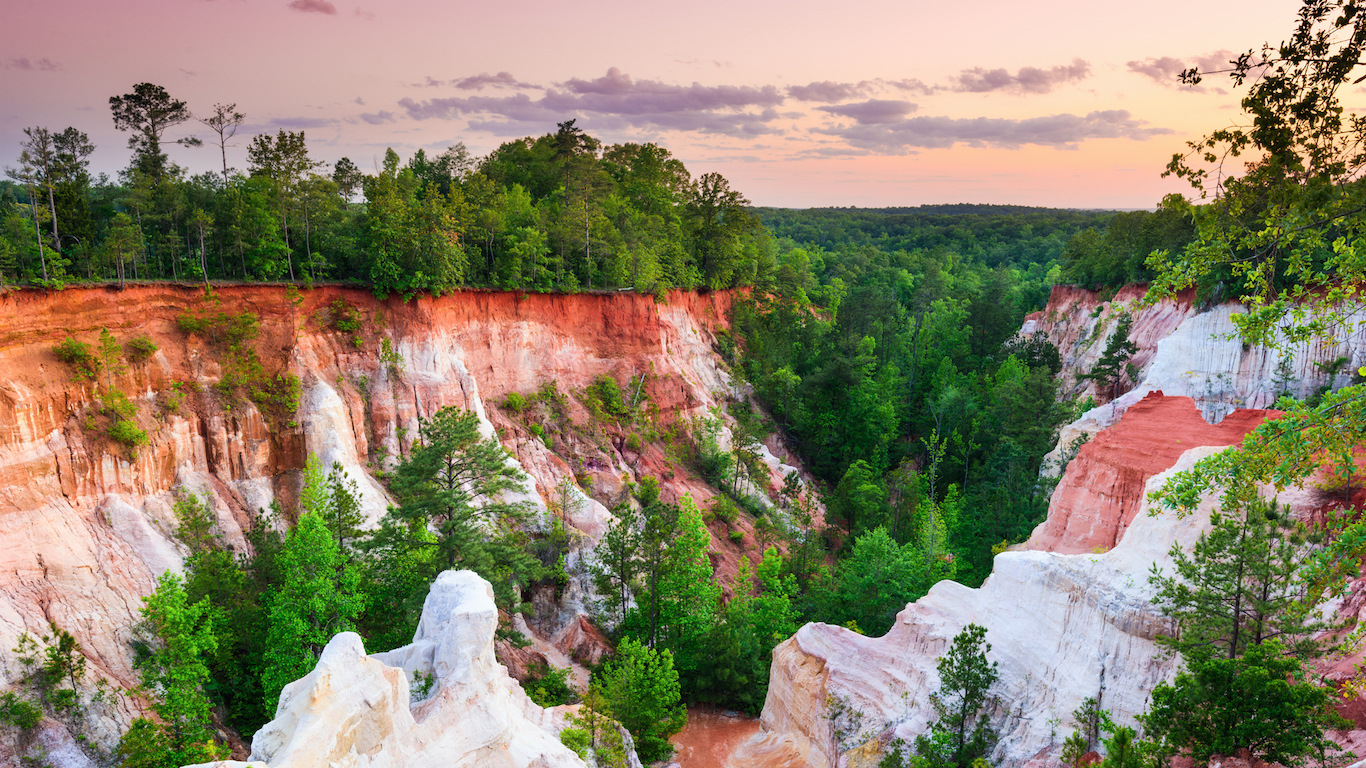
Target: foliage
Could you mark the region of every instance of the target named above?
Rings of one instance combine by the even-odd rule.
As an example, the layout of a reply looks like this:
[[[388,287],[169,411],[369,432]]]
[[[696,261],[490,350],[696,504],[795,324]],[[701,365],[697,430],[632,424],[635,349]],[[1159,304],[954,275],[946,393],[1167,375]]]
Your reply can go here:
[[[130,447],[139,447],[148,444],[149,440],[147,433],[138,427],[137,423],[131,420],[121,419],[111,424],[106,433],[109,438],[122,445]]]
[[[1105,350],[1090,371],[1077,377],[1079,381],[1089,380],[1095,382],[1098,391],[1113,400],[1121,394],[1120,387],[1129,373],[1127,367],[1132,356],[1138,351],[1138,347],[1129,337],[1132,326],[1132,315],[1123,312],[1119,317],[1114,330],[1109,337]]]
[[[1187,653],[1185,667],[1171,683],[1161,683],[1153,690],[1151,709],[1141,718],[1149,737],[1166,743],[1173,750],[1188,751],[1197,765],[1205,764],[1212,755],[1230,755],[1240,748],[1248,748],[1255,758],[1293,767],[1338,751],[1324,734],[1325,729],[1348,727],[1332,708],[1335,699],[1328,690],[1305,679],[1307,671],[1299,659],[1288,653],[1277,639],[1252,645],[1239,658],[1229,658],[1210,653]]]
[[[151,709],[159,718],[159,724],[139,718],[121,740],[118,751],[124,766],[176,766],[219,759],[221,753],[213,740],[211,702],[203,691],[211,676],[205,660],[218,649],[213,627],[213,614],[206,598],[190,604],[183,584],[175,574],[168,572],[159,579],[156,591],[144,599],[142,615],[154,637],[155,647],[139,664],[143,693],[151,699]]]
[[[655,650],[626,637],[618,646],[616,656],[610,661],[602,677],[603,699],[607,709],[631,733],[636,745],[636,750],[644,763],[664,760],[673,754],[673,747],[667,738],[682,729],[687,721],[686,711],[681,702],[678,672],[674,669],[673,656],[669,650]]]
[[[915,738],[916,764],[926,766],[953,766],[969,768],[989,751],[996,737],[983,710],[989,701],[990,690],[998,678],[995,662],[988,663],[986,657],[992,646],[985,642],[986,628],[971,623],[955,636],[947,653],[939,659],[937,666],[941,683],[938,692],[931,695],[930,700],[936,716],[927,734]]]
[[[1212,514],[1212,530],[1201,534],[1189,554],[1174,544],[1171,551],[1176,573],[1168,577],[1154,567],[1150,581],[1159,590],[1154,601],[1176,622],[1179,634],[1159,640],[1187,658],[1203,653],[1232,659],[1267,641],[1278,640],[1287,651],[1304,660],[1315,655],[1319,647],[1314,636],[1327,627],[1313,612],[1308,587],[1301,577],[1310,550],[1305,526],[1294,521],[1286,507],[1257,499],[1244,509]]]
[[[139,364],[149,359],[158,351],[158,347],[152,339],[144,333],[130,339],[123,344],[125,354],[130,363]]]
[[[362,606],[358,572],[346,564],[322,514],[310,510],[304,512],[287,537],[277,559],[281,580],[268,597],[268,629],[262,685],[267,708],[277,702],[282,687],[311,671],[328,641],[337,633],[352,630],[354,620]]]
[[[529,696],[538,706],[547,707],[576,703],[579,697],[567,680],[572,672],[570,668],[554,668],[545,662],[530,666],[528,679],[523,682],[522,686]]]
[[[93,348],[90,344],[68,337],[54,347],[53,352],[56,357],[71,368],[73,376],[79,380],[95,380],[100,370],[100,360]]]
[[[431,550],[431,556],[409,561],[423,571],[423,588],[442,570],[467,567],[492,582],[501,606],[515,608],[519,605],[519,585],[526,585],[539,576],[539,563],[526,552],[512,527],[527,514],[522,506],[504,501],[503,492],[519,488],[524,476],[495,439],[481,436],[477,414],[448,406],[420,423],[418,441],[391,475],[391,487],[399,504],[389,509],[372,543],[374,547],[403,551]]]
[[[28,700],[11,691],[0,694],[0,723],[17,727],[26,730],[35,727],[42,719],[42,707],[38,704]]]

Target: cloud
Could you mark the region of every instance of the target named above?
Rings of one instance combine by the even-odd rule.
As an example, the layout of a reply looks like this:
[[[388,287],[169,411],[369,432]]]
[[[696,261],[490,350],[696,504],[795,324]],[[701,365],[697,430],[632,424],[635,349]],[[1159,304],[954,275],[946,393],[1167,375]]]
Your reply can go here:
[[[9,59],[6,65],[8,68],[29,71],[57,72],[61,69],[61,65],[46,58],[32,60],[22,57]]]
[[[891,88],[903,91],[907,91],[923,95],[932,95],[938,88],[927,85],[918,79],[886,80],[879,78],[876,82]]]
[[[966,69],[951,79],[952,84],[949,89],[954,91],[980,93],[1001,91],[1022,94],[1037,94],[1048,93],[1058,86],[1084,79],[1090,75],[1090,64],[1077,57],[1070,65],[1056,66],[1046,70],[1035,67],[1024,67],[1013,75],[1003,68],[988,70],[981,68]]]
[[[871,90],[872,83],[866,80],[858,83],[843,83],[826,80],[827,81],[812,82],[804,86],[791,86],[786,90],[789,96],[798,100],[812,102],[831,103],[843,101],[868,95]]]
[[[603,77],[592,79],[573,78],[556,86],[536,100],[522,93],[505,97],[480,97],[435,98],[418,102],[408,97],[398,102],[412,119],[452,119],[468,115],[490,115],[523,125],[535,125],[547,128],[570,117],[594,118],[594,129],[632,126],[745,136],[780,132],[768,124],[782,117],[775,108],[785,99],[775,86],[679,86],[651,80],[637,80],[613,67]],[[470,122],[471,128],[501,132],[507,124],[481,120]]]
[[[1017,148],[1029,144],[1071,149],[1084,140],[1107,138],[1125,138],[1142,141],[1152,136],[1172,133],[1171,129],[1148,127],[1146,121],[1134,118],[1125,110],[1094,111],[1084,116],[1062,114],[1017,120],[998,118],[915,117],[895,123],[840,126],[812,129],[816,133],[842,138],[852,146],[888,154],[904,154],[909,147],[930,148],[949,148],[957,144],[980,147]]]
[[[860,125],[871,125],[893,123],[901,120],[917,109],[917,105],[908,101],[872,99],[867,101],[841,105],[816,107],[817,110],[840,116],[852,118]]]
[[[366,105],[365,100],[361,97],[357,96],[354,100],[354,104],[355,103],[362,106]]]
[[[338,121],[333,118],[303,117],[288,117],[284,118],[274,118],[263,124],[243,125],[243,132],[255,132],[268,131],[272,129],[303,129],[327,127],[334,124]]]
[[[359,115],[360,119],[372,125],[379,125],[390,122],[394,122],[397,119],[394,113],[385,110],[381,110],[375,113],[363,113]]]
[[[452,86],[460,90],[471,90],[482,91],[485,87],[540,89],[541,86],[517,80],[513,75],[505,71],[492,75],[485,73],[451,81]]]
[[[1221,50],[1209,54],[1183,59],[1171,57],[1150,58],[1126,62],[1129,71],[1142,75],[1165,87],[1201,93],[1210,92],[1226,95],[1227,91],[1216,86],[1194,85],[1185,85],[1180,82],[1179,76],[1182,71],[1195,66],[1203,73],[1226,71],[1232,67],[1232,61],[1238,57],[1229,50]]]
[[[328,15],[337,15],[337,9],[334,4],[326,0],[292,0],[287,7],[293,10],[308,13],[320,13]]]
[[[364,10],[358,6],[354,11],[354,15],[369,21],[373,21],[377,16],[372,12]]]

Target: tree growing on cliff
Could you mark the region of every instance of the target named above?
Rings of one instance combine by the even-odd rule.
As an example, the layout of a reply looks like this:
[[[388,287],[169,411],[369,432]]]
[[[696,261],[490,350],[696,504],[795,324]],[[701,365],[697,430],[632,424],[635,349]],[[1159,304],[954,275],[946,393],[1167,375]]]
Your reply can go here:
[[[152,701],[151,707],[161,722],[139,717],[121,740],[118,749],[122,768],[169,768],[218,759],[221,753],[213,738],[211,704],[204,690],[211,676],[205,660],[218,648],[213,626],[213,612],[206,598],[191,604],[179,578],[169,570],[159,579],[157,590],[146,598],[141,612],[147,627],[153,635],[151,652],[139,662],[142,692]]]
[[[995,743],[996,737],[984,710],[991,701],[990,690],[998,678],[996,662],[987,662],[986,655],[992,647],[985,640],[986,628],[979,625],[970,624],[953,638],[949,651],[938,660],[937,668],[941,681],[939,691],[929,697],[938,719],[931,723],[929,732],[916,738],[914,764],[921,768],[971,768],[975,760],[984,756]]]
[[[284,686],[310,672],[326,644],[336,633],[352,630],[363,603],[357,570],[348,566],[322,515],[309,511],[301,516],[297,525],[289,534],[277,559],[281,580],[268,597],[268,629],[262,684],[267,710],[275,705]]]
[[[369,547],[431,551],[432,557],[416,563],[431,571],[423,574],[428,584],[442,569],[470,568],[491,582],[501,605],[514,608],[519,601],[519,585],[527,585],[538,571],[538,562],[508,532],[527,516],[523,505],[506,501],[502,494],[519,488],[525,477],[496,439],[482,437],[476,413],[446,406],[429,419],[420,420],[418,441],[392,474],[391,488],[400,505],[390,508]]]
[[[1120,317],[1114,331],[1110,336],[1103,354],[1089,372],[1078,376],[1079,381],[1091,380],[1096,383],[1098,394],[1107,394],[1110,401],[1120,396],[1119,388],[1126,378],[1133,379],[1133,371],[1129,363],[1139,347],[1129,338],[1132,327],[1132,316],[1125,312]]]
[[[1213,530],[1201,535],[1189,553],[1174,545],[1172,552],[1176,574],[1168,576],[1154,568],[1150,580],[1159,590],[1154,601],[1176,622],[1177,634],[1158,641],[1181,654],[1184,667],[1173,682],[1160,684],[1153,692],[1151,709],[1141,718],[1148,736],[1168,752],[1186,752],[1201,765],[1213,755],[1230,755],[1242,747],[1268,762],[1292,765],[1335,752],[1323,731],[1342,723],[1329,707],[1333,698],[1328,690],[1310,681],[1304,663],[1321,651],[1314,637],[1328,627],[1314,611],[1316,602],[1302,576],[1310,551],[1303,526],[1293,523],[1284,507],[1254,497],[1242,506],[1212,515]]]
[[[642,761],[648,763],[664,760],[673,754],[673,745],[667,740],[687,724],[687,712],[681,701],[679,675],[675,669],[673,656],[669,650],[652,649],[626,637],[618,647],[616,657],[608,662],[607,669],[600,682],[607,710],[631,733]]]

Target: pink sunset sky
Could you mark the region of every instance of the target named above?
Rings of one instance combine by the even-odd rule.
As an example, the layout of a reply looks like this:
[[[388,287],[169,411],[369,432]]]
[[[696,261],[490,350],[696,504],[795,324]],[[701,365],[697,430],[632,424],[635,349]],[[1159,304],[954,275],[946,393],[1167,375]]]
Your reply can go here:
[[[306,129],[312,156],[329,164],[346,155],[368,171],[390,146],[406,159],[419,148],[437,152],[460,140],[480,156],[509,138],[546,133],[569,117],[604,142],[654,141],[668,148],[696,174],[718,170],[757,205],[793,207],[910,205],[963,202],[1097,208],[1151,208],[1165,193],[1189,189],[1159,173],[1184,142],[1239,119],[1238,95],[1216,76],[1199,89],[1178,87],[1174,72],[1192,63],[1210,64],[1290,33],[1298,2],[1242,2],[1224,11],[1184,0],[1113,2],[968,0],[961,2],[695,0],[677,3],[605,2],[454,2],[434,0],[46,0],[5,3],[0,35],[0,165],[14,165],[24,126],[78,127],[97,145],[91,170],[113,174],[127,163],[126,136],[113,128],[107,100],[146,80],[163,86],[201,116],[218,103],[233,103],[249,117],[228,160],[242,170],[247,139],[253,132]],[[171,159],[197,173],[219,167],[216,149],[166,146]],[[168,139],[208,133],[195,122],[170,129]]]

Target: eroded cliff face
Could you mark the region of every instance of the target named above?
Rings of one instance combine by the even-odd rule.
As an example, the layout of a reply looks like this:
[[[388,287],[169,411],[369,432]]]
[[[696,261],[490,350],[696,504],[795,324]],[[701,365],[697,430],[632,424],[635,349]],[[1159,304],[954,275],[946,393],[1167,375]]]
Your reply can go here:
[[[972,622],[986,627],[991,659],[999,664],[998,702],[989,713],[1001,737],[990,762],[1006,766],[1041,765],[1061,743],[1049,719],[1066,719],[1087,697],[1098,697],[1119,722],[1132,724],[1134,715],[1144,710],[1152,687],[1172,673],[1174,664],[1161,658],[1154,638],[1171,628],[1150,603],[1153,592],[1146,579],[1151,565],[1170,568],[1169,550],[1174,542],[1188,548],[1208,525],[1209,505],[1181,520],[1172,512],[1153,509],[1144,499],[1174,473],[1222,449],[1236,429],[1211,432],[1190,399],[1151,396],[1096,440],[1123,444],[1126,434],[1142,435],[1152,414],[1166,414],[1166,428],[1185,427],[1186,443],[1134,470],[1123,451],[1098,449],[1070,466],[1062,483],[1096,482],[1101,475],[1118,478],[1120,486],[1134,485],[1135,508],[1121,516],[1119,498],[1055,495],[1048,521],[1061,520],[1059,542],[1075,548],[1102,529],[1106,538],[1123,533],[1114,547],[1077,554],[1038,550],[1004,552],[996,557],[991,576],[976,590],[945,580],[899,614],[893,628],[881,638],[869,638],[839,627],[809,623],[776,649],[763,718],[764,736],[748,746],[752,753],[772,761],[782,755],[794,765],[826,766],[872,763],[893,737],[912,742],[934,717],[928,697],[940,684],[935,663],[957,633]],[[1266,414],[1257,411],[1239,417],[1240,429],[1256,422]],[[1214,445],[1202,445],[1197,439],[1213,434]]]
[[[206,494],[226,542],[240,551],[252,513],[278,499],[290,509],[307,453],[340,463],[360,485],[365,513],[374,521],[389,503],[373,472],[391,466],[417,436],[419,420],[450,404],[479,413],[487,435],[497,434],[530,477],[521,496],[542,511],[563,479],[583,481],[566,523],[581,534],[570,564],[574,567],[609,522],[608,508],[643,474],[660,476],[666,501],[690,493],[702,504],[713,492],[652,443],[635,450],[624,444],[557,436],[554,451],[498,406],[510,392],[529,393],[552,381],[565,393],[578,392],[604,373],[624,384],[630,376],[653,373],[643,394],[669,422],[705,414],[733,392],[731,381],[712,346],[730,305],[725,293],[674,294],[662,303],[640,295],[554,295],[466,292],[440,298],[380,301],[363,291],[323,287],[291,297],[279,287],[220,288],[211,299],[194,287],[146,286],[123,290],[75,289],[49,294],[23,290],[0,295],[0,592],[0,645],[11,649],[20,633],[43,635],[52,621],[77,636],[90,663],[89,683],[102,679],[119,691],[137,685],[130,645],[141,602],[163,571],[181,571],[186,550],[176,539],[172,505],[177,492]],[[212,387],[223,376],[224,354],[208,340],[179,330],[178,315],[253,312],[261,319],[255,345],[266,373],[292,372],[302,381],[299,412],[267,419],[250,400],[230,401]],[[160,348],[149,360],[93,382],[76,380],[51,349],[67,336],[94,343],[103,327],[120,340],[146,333]],[[134,451],[115,444],[91,424],[103,391],[112,384],[139,404],[138,420],[150,443]],[[531,627],[567,654],[592,639],[578,620],[587,598],[582,578]],[[120,694],[94,712],[87,728],[93,741],[109,748],[144,704]],[[328,308],[340,298],[358,314],[360,331],[334,331]],[[718,529],[712,536],[718,567],[737,561],[741,549]],[[11,685],[20,673],[12,655],[0,655],[4,678]],[[792,469],[769,454],[770,472],[778,479]],[[586,420],[582,407],[570,396],[571,416]],[[17,759],[0,746],[0,762]],[[54,735],[54,749],[71,743]]]
[[[1283,392],[1302,399],[1323,387],[1350,384],[1352,373],[1366,361],[1366,328],[1356,327],[1332,343],[1316,341],[1291,345],[1284,355],[1260,345],[1243,345],[1230,317],[1243,309],[1233,302],[1202,307],[1189,291],[1145,308],[1138,306],[1147,289],[1140,286],[1124,287],[1106,302],[1100,293],[1069,286],[1055,286],[1046,309],[1027,318],[1022,333],[1044,332],[1059,349],[1063,361],[1062,382],[1072,393],[1096,395],[1094,382],[1079,382],[1076,377],[1091,370],[1104,351],[1121,313],[1129,314],[1133,322],[1130,338],[1139,348],[1131,361],[1139,373],[1137,383],[1114,401],[1101,404],[1061,430],[1057,449],[1047,459],[1058,472],[1070,446],[1079,438],[1092,435],[1114,423],[1129,408],[1153,391],[1191,398],[1207,420],[1215,424],[1238,409],[1268,409]]]
[[[1259,346],[1244,347],[1233,333],[1234,304],[1198,308],[1189,294],[1141,308],[1142,288],[1124,288],[1107,302],[1093,292],[1058,286],[1046,311],[1027,318],[1023,334],[1043,330],[1062,353],[1064,386],[1079,394],[1094,393],[1094,385],[1076,380],[1100,358],[1121,312],[1130,314],[1139,384],[1113,402],[1093,409],[1063,429],[1051,471],[1062,473],[1046,518],[1026,544],[996,556],[991,577],[977,590],[944,581],[902,612],[886,636],[874,639],[824,624],[809,624],[776,649],[760,736],[745,746],[749,757],[772,765],[873,766],[893,737],[908,741],[925,730],[933,715],[927,696],[940,686],[935,663],[957,633],[970,623],[983,625],[1001,676],[990,716],[1001,737],[990,762],[1010,767],[1050,765],[1062,743],[1052,723],[1065,722],[1085,698],[1095,697],[1124,724],[1145,708],[1152,687],[1175,672],[1173,662],[1162,658],[1153,639],[1171,628],[1151,604],[1150,567],[1169,568],[1172,544],[1188,548],[1208,525],[1211,502],[1188,518],[1152,508],[1146,497],[1172,474],[1236,442],[1276,411],[1265,410],[1284,391],[1302,398],[1323,386],[1342,386],[1366,355],[1366,335],[1359,331],[1334,344],[1301,344],[1283,357]],[[1324,502],[1312,489],[1291,489],[1279,497],[1303,516],[1313,515]],[[1339,611],[1356,615],[1363,607],[1358,583]],[[1337,734],[1341,743],[1362,742],[1360,731]],[[1076,439],[1092,438],[1077,451]]]

